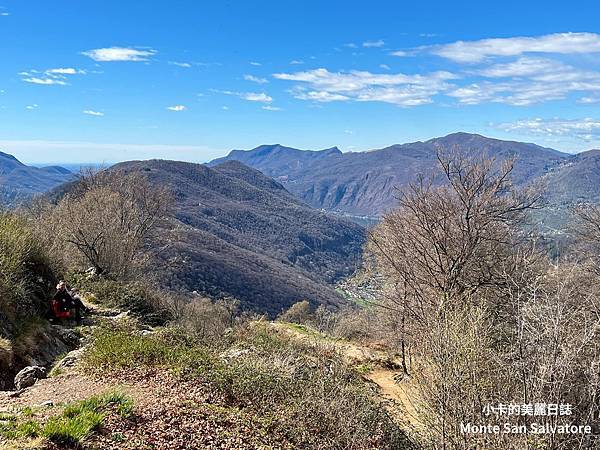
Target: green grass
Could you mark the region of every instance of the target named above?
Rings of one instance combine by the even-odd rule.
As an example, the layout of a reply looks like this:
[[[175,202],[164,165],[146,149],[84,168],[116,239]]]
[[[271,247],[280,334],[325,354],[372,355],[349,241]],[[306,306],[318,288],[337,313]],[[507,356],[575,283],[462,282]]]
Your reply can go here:
[[[15,421],[17,418],[14,414],[2,412],[0,414],[0,422]]]
[[[0,421],[0,436],[10,440],[25,438],[43,437],[59,445],[78,445],[100,427],[105,417],[109,412],[114,411],[122,417],[127,418],[133,414],[133,401],[120,392],[109,392],[84,400],[67,404],[59,415],[51,417],[44,425],[34,420],[34,414],[31,408],[22,410],[20,416],[29,420],[23,421],[16,416],[12,416],[5,421]]]
[[[104,414],[98,412],[85,410],[72,417],[67,417],[63,415],[49,419],[42,431],[42,435],[51,441],[60,444],[73,445],[78,443],[90,436],[93,431],[99,428],[104,418]]]
[[[40,424],[32,420],[29,420],[24,422],[20,422],[16,421],[10,421],[7,423],[0,423],[0,436],[1,436],[7,439],[14,439],[36,437],[40,435],[42,429]]]
[[[174,334],[160,334],[156,336],[147,336],[133,335],[127,330],[100,330],[94,334],[94,344],[91,349],[87,351],[82,361],[82,366],[90,372],[101,372],[124,369],[141,366],[146,367],[160,367],[169,369],[181,375],[200,375],[212,369],[218,362],[216,355],[206,349],[191,345],[181,336]]]
[[[105,410],[110,407],[115,407],[116,411],[121,417],[126,418],[130,417],[133,412],[133,401],[122,393],[115,391],[111,392],[67,405],[64,409],[62,415],[67,418],[73,418],[88,412],[97,412]]]

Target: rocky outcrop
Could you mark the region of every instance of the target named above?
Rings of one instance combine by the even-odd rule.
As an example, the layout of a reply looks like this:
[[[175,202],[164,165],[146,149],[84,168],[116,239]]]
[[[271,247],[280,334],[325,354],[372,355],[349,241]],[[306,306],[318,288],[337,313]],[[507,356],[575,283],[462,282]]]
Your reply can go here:
[[[60,355],[68,353],[80,345],[80,337],[76,332],[63,326],[42,324],[44,325],[30,325],[28,330],[22,333],[13,339],[3,339],[0,343],[0,390],[21,389],[16,385],[18,375],[24,370],[30,367],[50,367]]]
[[[26,388],[32,386],[40,379],[46,378],[46,368],[39,366],[29,366],[24,368],[18,372],[14,379],[14,384],[15,388],[19,391]]]
[[[75,366],[82,356],[85,350],[85,347],[74,350],[70,352],[61,360],[54,366],[54,370],[60,370],[68,368]]]

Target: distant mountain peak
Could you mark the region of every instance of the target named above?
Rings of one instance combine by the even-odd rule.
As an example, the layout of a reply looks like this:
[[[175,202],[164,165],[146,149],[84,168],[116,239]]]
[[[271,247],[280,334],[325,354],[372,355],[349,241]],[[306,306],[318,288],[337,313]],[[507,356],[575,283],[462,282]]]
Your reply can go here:
[[[0,151],[0,159],[8,160],[21,166],[25,166],[26,165],[22,163],[15,157],[14,156],[4,152]]]
[[[61,184],[70,180],[74,175],[64,168],[56,167],[38,168],[25,165],[12,155],[0,151],[0,205],[15,205],[22,201],[27,200],[36,195],[50,190]]]
[[[333,147],[321,150],[318,152],[325,154],[325,153],[330,154],[342,154],[342,151],[336,146]]]

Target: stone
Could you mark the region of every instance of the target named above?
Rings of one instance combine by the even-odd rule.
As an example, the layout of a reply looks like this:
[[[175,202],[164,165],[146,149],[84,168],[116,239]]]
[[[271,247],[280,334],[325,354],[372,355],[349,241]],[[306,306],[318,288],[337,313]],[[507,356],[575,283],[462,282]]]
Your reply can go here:
[[[80,360],[85,348],[80,348],[70,352],[62,359],[55,365],[54,369],[63,369],[67,368],[72,367]]]
[[[63,342],[69,346],[73,347],[79,345],[80,339],[79,335],[71,329],[57,325],[53,325],[52,327]]]
[[[146,330],[144,329],[145,330],[140,330],[136,333],[141,336],[146,336],[150,335],[155,334],[155,331],[150,330]]]
[[[114,320],[122,320],[128,318],[130,315],[130,311],[124,311],[126,312],[122,312],[111,318]]]
[[[38,380],[46,377],[46,368],[39,366],[28,366],[23,369],[15,376],[14,383],[17,391],[20,391],[26,388],[34,385]]]

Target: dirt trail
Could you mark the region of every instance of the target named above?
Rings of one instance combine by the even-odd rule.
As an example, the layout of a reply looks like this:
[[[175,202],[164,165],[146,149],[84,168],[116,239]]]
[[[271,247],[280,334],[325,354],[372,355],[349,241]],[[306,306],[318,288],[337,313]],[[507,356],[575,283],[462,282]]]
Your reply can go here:
[[[404,427],[408,426],[416,430],[420,429],[424,426],[418,421],[414,402],[410,399],[414,397],[414,389],[410,377],[404,377],[399,358],[387,351],[361,344],[344,340],[334,340],[313,331],[306,333],[298,329],[275,322],[271,325],[300,339],[312,341],[322,339],[331,345],[335,346],[349,364],[355,366],[361,365],[368,371],[363,375],[365,379],[376,384],[387,409],[395,420]]]
[[[0,410],[5,410],[17,407],[37,405],[41,405],[45,402],[52,402],[53,404],[66,403],[87,398],[113,388],[109,383],[91,379],[78,373],[74,369],[70,369],[57,376],[44,379],[38,381],[31,387],[25,390],[17,397],[9,397],[9,392],[0,393]]]
[[[18,407],[39,405],[49,401],[54,404],[65,403],[83,399],[115,388],[114,384],[106,380],[93,379],[78,372],[77,368],[69,367],[64,367],[58,375],[39,380],[32,386],[24,390],[17,395],[11,391],[0,391],[0,411]],[[96,325],[98,321],[118,318],[121,312],[113,309],[102,308],[85,301],[86,306],[91,310],[81,329],[88,332],[92,326]]]

